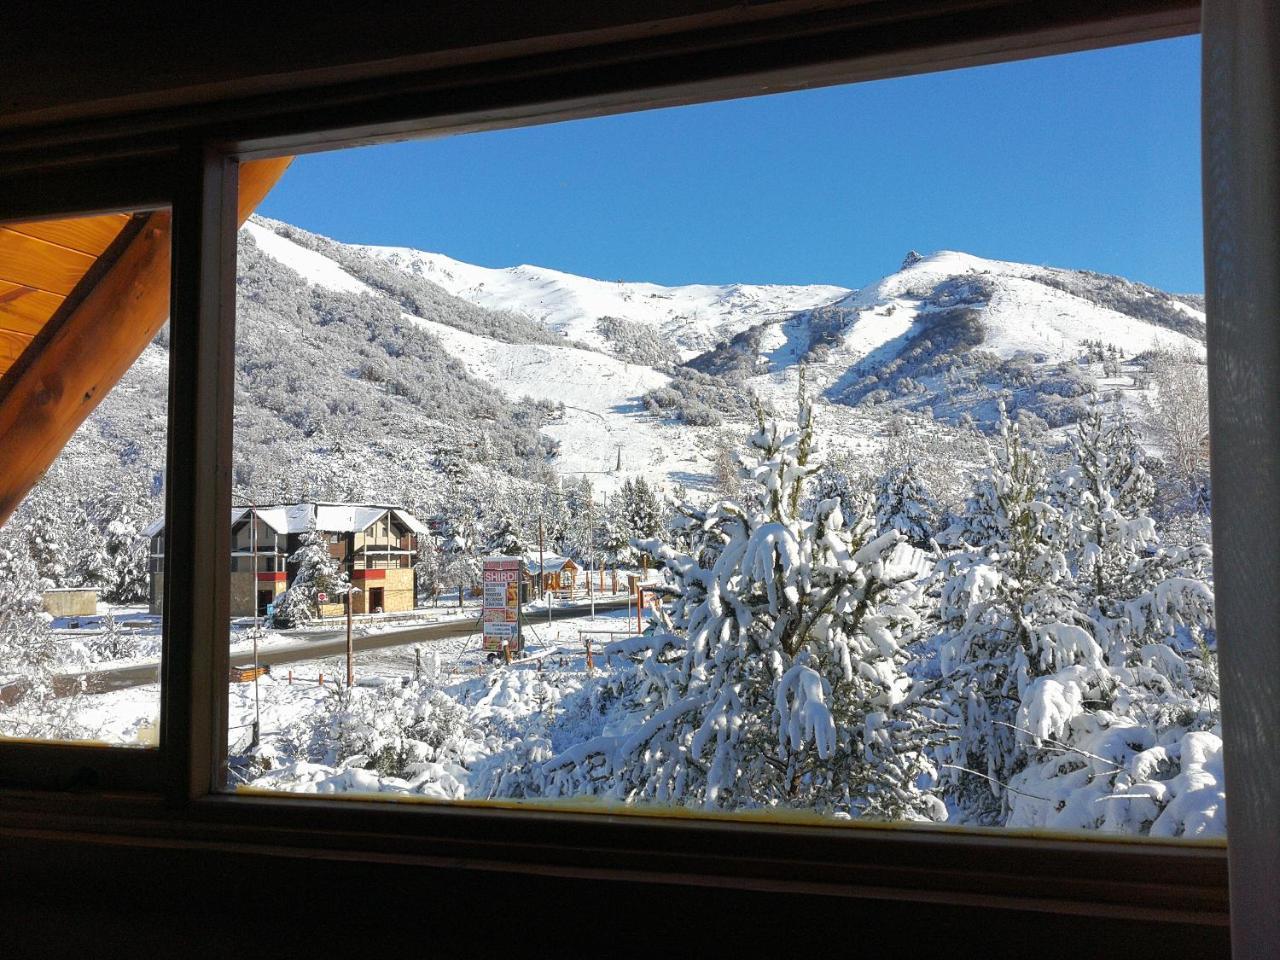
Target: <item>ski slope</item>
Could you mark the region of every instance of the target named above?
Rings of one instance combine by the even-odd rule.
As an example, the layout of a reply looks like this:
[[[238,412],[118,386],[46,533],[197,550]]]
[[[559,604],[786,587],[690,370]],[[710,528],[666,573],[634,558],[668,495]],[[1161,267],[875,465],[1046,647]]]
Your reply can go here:
[[[512,345],[405,314],[406,318],[431,332],[474,378],[493,385],[514,401],[526,398],[564,404],[564,419],[544,427],[542,432],[560,444],[555,467],[563,475],[586,475],[597,488],[610,492],[627,478],[644,477],[667,487],[687,473],[708,471],[708,462],[688,451],[686,430],[646,413],[640,399],[645,392],[668,384],[669,377],[647,366],[626,363],[607,355],[568,346],[537,345]]]
[[[1169,326],[1171,315],[1193,334],[1203,330],[1203,313],[1162,293],[1098,275],[982,258],[954,250],[910,257],[901,269],[857,291],[831,286],[694,285],[678,287],[585,278],[542,267],[487,268],[407,247],[347,246],[428,281],[478,307],[519,313],[565,334],[570,342],[587,346],[510,344],[419,317],[409,318],[428,329],[474,378],[493,385],[513,401],[527,398],[564,404],[564,418],[541,429],[560,445],[555,467],[566,475],[586,475],[607,491],[629,477],[642,476],[668,489],[677,482],[705,490],[712,470],[706,447],[717,429],[695,428],[650,415],[641,404],[645,392],[670,382],[664,372],[616,359],[594,327],[601,316],[614,316],[647,326],[678,355],[688,357],[749,327],[761,326],[758,372],[746,383],[781,411],[794,409],[800,372],[804,369],[811,395],[838,399],[869,375],[892,370],[899,354],[938,323],[938,314],[960,307],[976,313],[981,339],[975,350],[1060,376],[1064,364],[1078,370],[1139,415],[1150,398],[1140,387],[1133,358],[1153,349],[1204,351],[1202,339]],[[317,285],[345,292],[383,296],[328,258],[251,221],[244,227],[265,253]],[[922,383],[936,409],[958,399],[961,409],[985,419],[996,409],[991,397],[1001,384],[970,384],[967,399],[937,375]],[[836,402],[821,418],[836,445],[865,450],[869,439],[867,413]],[[836,307],[839,326],[822,356],[810,356],[815,307]],[[1124,372],[1118,376],[1078,365],[1090,346],[1099,342],[1120,351]],[[1165,312],[1152,321],[1130,301],[1148,296]],[[1137,317],[1102,304],[1114,302]],[[732,433],[744,425],[725,423]]]
[[[531,399],[564,404],[564,419],[544,426],[542,432],[560,444],[555,466],[564,475],[587,475],[598,489],[610,492],[628,479],[642,476],[668,490],[676,481],[697,485],[710,474],[710,460],[690,447],[688,429],[645,412],[641,398],[646,391],[666,385],[670,378],[651,367],[624,362],[606,354],[569,346],[506,343],[406,313],[404,318],[430,332],[473,378],[493,385],[511,400]],[[278,235],[259,223],[249,222],[243,226],[264,254],[297,272],[306,282],[333,290],[382,297],[380,293],[354,277],[329,258]]]

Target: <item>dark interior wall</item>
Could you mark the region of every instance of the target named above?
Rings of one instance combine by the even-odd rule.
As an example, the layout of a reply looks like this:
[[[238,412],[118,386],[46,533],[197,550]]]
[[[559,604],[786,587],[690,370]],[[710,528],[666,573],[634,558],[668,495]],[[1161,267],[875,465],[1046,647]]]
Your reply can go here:
[[[1224,957],[1228,952],[1227,928],[875,900],[854,900],[809,894],[737,891],[714,887],[595,881],[314,859],[268,859],[248,851],[180,850],[31,839],[6,843],[5,853],[21,870],[6,869],[6,895],[0,899],[0,923],[6,955],[161,956],[360,956],[429,955],[446,948],[460,956],[647,957],[753,957],[778,952],[788,956],[1029,958],[1040,960],[1123,957],[1127,960]]]

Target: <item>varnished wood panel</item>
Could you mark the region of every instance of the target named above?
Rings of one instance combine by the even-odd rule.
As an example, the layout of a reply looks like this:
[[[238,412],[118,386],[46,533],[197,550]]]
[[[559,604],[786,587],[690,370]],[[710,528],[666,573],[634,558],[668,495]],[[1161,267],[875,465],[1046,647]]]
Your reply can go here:
[[[69,316],[12,385],[0,406],[0,443],[6,451],[7,464],[0,482],[0,522],[9,516],[77,428],[123,374],[162,325],[168,313],[170,253],[170,213],[156,213],[108,273]]]
[[[0,330],[0,376],[4,373],[18,358],[32,340],[31,336],[7,330]]]
[[[130,218],[128,213],[100,216],[6,224],[6,229],[31,237],[51,242],[70,249],[96,257],[104,252],[110,244],[118,235]]]
[[[96,257],[15,232],[7,227],[0,227],[0,279],[5,281],[64,296],[70,292],[93,263]]]
[[[0,328],[28,334],[35,334],[64,301],[63,296],[0,280]]]

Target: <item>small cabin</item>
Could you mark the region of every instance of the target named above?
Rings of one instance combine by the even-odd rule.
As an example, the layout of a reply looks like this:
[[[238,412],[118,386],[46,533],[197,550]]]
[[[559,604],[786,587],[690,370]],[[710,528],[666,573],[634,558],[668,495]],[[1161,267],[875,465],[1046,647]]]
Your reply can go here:
[[[580,568],[571,558],[557,555],[545,555],[540,563],[537,557],[525,557],[525,566],[527,573],[537,592],[554,591],[574,591],[577,587]]]

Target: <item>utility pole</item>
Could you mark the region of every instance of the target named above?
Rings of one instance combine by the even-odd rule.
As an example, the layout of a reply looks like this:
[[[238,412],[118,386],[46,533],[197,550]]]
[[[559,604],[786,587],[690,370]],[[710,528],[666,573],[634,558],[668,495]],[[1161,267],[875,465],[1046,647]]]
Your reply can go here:
[[[544,524],[543,517],[540,513],[538,533],[539,541],[539,555],[538,594],[539,598],[543,597],[545,590],[544,542]]]
[[[358,588],[350,585],[345,595],[346,603],[346,652],[347,686],[349,690],[354,684],[354,655],[352,633],[352,594],[360,592]]]

